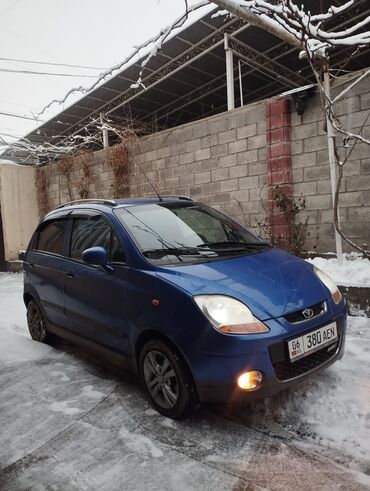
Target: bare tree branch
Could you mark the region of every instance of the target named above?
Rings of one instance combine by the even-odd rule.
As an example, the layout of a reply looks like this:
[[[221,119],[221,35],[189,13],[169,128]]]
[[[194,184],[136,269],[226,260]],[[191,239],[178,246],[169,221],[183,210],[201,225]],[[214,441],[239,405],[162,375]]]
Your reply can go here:
[[[314,16],[304,10],[303,4],[300,8],[291,0],[282,0],[278,2],[259,0],[211,0],[220,7],[229,11],[254,25],[279,37],[290,44],[302,49],[306,48],[309,58],[318,51],[323,53],[327,48],[341,46],[358,46],[370,43],[370,32],[362,32],[363,28],[370,24],[370,16],[341,31],[328,31],[323,27],[326,21],[346,11],[355,4],[354,0],[348,2],[340,7],[330,7],[326,13]]]
[[[370,251],[364,249],[364,247],[359,246],[350,239],[343,232],[340,225],[339,216],[339,200],[341,185],[343,177],[343,171],[344,165],[348,160],[354,149],[359,141],[360,140],[356,139],[345,159],[341,162],[339,158],[338,153],[336,153],[336,158],[338,165],[338,176],[334,199],[334,224],[337,231],[341,237],[355,249],[362,253],[370,260]],[[361,133],[369,118],[370,112],[369,112],[366,117],[360,129],[359,133]]]
[[[334,104],[340,99],[348,92],[356,85],[369,75],[370,75],[370,69],[369,69],[345,89],[341,92],[332,100],[332,104]]]
[[[209,4],[208,0],[203,0],[198,3],[190,7],[186,7],[186,12],[169,25],[161,30],[159,33],[134,48],[134,50],[123,60],[100,74],[93,84],[87,87],[81,86],[70,89],[64,97],[60,99],[54,99],[48,104],[37,114],[37,118],[41,116],[48,109],[55,104],[64,104],[71,95],[76,93],[85,94],[89,93],[97,87],[101,83],[105,81],[115,73],[120,70],[142,52],[147,47],[152,46],[151,50],[142,63],[142,69],[140,72],[138,80],[133,86],[139,88],[142,84],[142,76],[144,68],[152,57],[156,55],[172,31],[181,27],[187,19],[190,13],[198,10]]]
[[[355,0],[350,0],[338,7],[332,6],[324,13],[313,15],[295,4],[293,0],[211,0],[204,0],[189,8],[188,0],[185,0],[185,12],[168,26],[164,28],[155,36],[136,47],[132,53],[121,62],[102,73],[90,87],[73,87],[62,99],[51,101],[37,116],[41,115],[55,103],[63,104],[74,93],[87,94],[145,50],[151,48],[143,60],[137,82],[131,86],[135,88],[143,87],[143,73],[150,59],[156,55],[173,31],[183,26],[190,13],[202,8],[208,4],[214,4],[223,9],[220,13],[228,12],[276,36],[299,49],[309,62],[319,90],[323,112],[337,134],[344,137],[344,147],[350,141],[354,141],[352,148],[358,143],[370,145],[370,141],[361,135],[361,131],[356,133],[342,126],[336,114],[336,102],[342,98],[369,74],[369,69],[333,99],[332,99],[325,89],[322,76],[324,71],[330,74],[330,52],[341,46],[352,47],[352,55],[365,45],[370,45],[370,31],[365,29],[370,25],[370,15],[359,21],[355,16],[353,22],[349,19],[347,28],[338,31],[327,29],[327,22],[347,12],[356,4]],[[107,130],[121,140],[129,136],[126,130],[106,118],[102,121],[93,118],[84,128],[82,132],[60,139],[56,138],[39,145],[33,143],[24,138],[11,145],[14,151],[23,151],[38,158],[53,159],[61,155],[73,153],[102,145],[102,130]],[[337,231],[348,244],[369,257],[369,252],[357,245],[343,233],[339,225],[338,210],[340,187],[343,175],[343,169],[351,152],[342,163],[339,158],[339,138],[333,138],[335,147],[334,151],[339,174],[334,200],[334,224]],[[350,56],[345,63],[350,61]]]
[[[325,89],[322,76],[324,70],[330,71],[330,64],[328,56],[329,50],[334,50],[340,46],[353,46],[352,55],[362,46],[370,44],[370,32],[363,29],[370,24],[370,15],[360,21],[355,21],[345,29],[338,31],[326,30],[325,23],[336,16],[342,14],[355,5],[355,1],[351,0],[339,7],[331,6],[325,14],[313,15],[304,11],[303,4],[300,8],[291,0],[282,0],[278,2],[262,0],[213,0],[219,7],[279,37],[292,45],[300,48],[305,57],[309,62],[317,83],[319,90],[323,111],[338,134],[343,135],[346,143],[351,140],[355,142],[352,148],[359,142],[370,145],[370,141],[361,135],[361,131],[356,133],[342,127],[335,112],[335,103],[343,97],[369,74],[370,69],[332,100]],[[340,228],[339,221],[338,199],[343,172],[343,165],[348,161],[340,162],[338,155],[338,145],[334,137],[334,152],[339,173],[338,181],[334,198],[334,224],[338,233],[348,244],[369,257],[369,251],[354,243]]]
[[[361,45],[370,43],[370,32],[361,32],[353,36],[348,35],[358,31],[370,22],[370,16],[345,31],[333,32],[327,32],[322,27],[323,23],[334,16],[342,13],[354,4],[354,0],[349,1],[341,7],[330,7],[326,13],[316,16],[312,16],[301,8],[297,7],[292,0],[283,0],[279,3],[262,0],[203,0],[189,8],[188,0],[184,0],[186,9],[184,13],[156,35],[136,47],[130,55],[120,62],[100,74],[93,84],[87,87],[82,86],[71,88],[63,98],[53,100],[42,109],[36,116],[36,121],[48,109],[55,104],[64,104],[73,93],[85,94],[89,93],[123,67],[142,52],[145,48],[152,47],[142,62],[142,67],[137,80],[132,86],[134,88],[145,87],[142,81],[145,68],[151,58],[155,56],[169,36],[174,30],[181,28],[188,18],[190,13],[200,9],[208,4],[213,3],[250,23],[267,31],[279,37],[290,44],[300,49],[304,49],[308,58],[312,57],[314,53],[318,51],[322,52],[330,46],[341,45]]]

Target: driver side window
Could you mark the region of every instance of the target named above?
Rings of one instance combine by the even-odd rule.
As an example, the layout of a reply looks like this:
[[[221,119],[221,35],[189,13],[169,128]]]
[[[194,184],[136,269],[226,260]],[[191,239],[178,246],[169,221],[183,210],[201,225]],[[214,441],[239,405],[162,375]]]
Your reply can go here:
[[[70,251],[70,257],[75,260],[82,261],[82,255],[83,251],[91,247],[95,247],[100,246],[107,250],[108,254],[109,262],[125,262],[125,255],[121,245],[112,228],[102,216],[95,216],[93,217],[88,217],[74,218],[73,223]]]

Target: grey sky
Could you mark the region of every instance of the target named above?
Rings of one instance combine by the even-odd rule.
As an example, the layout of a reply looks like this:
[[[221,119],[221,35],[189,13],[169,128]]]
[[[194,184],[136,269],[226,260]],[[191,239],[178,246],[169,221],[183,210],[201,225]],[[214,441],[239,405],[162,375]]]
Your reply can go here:
[[[106,68],[118,62],[130,53],[133,46],[146,40],[182,13],[185,5],[184,0],[44,0],[0,0],[0,57],[101,67]],[[0,112],[9,112],[33,117],[30,111],[37,112],[53,99],[62,97],[71,87],[81,85],[88,86],[94,79],[32,75],[0,71]],[[97,75],[100,70],[91,70],[30,64],[21,62],[0,60],[0,69],[25,70]],[[2,137],[11,140],[2,134],[22,135],[37,126],[36,122],[0,115],[0,132]],[[55,105],[42,119],[47,119],[64,108]],[[70,98],[66,107],[74,100]]]

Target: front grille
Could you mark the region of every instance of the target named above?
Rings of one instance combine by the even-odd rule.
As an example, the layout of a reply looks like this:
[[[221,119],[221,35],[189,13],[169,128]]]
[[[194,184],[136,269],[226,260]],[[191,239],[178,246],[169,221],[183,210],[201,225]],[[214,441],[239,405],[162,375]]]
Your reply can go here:
[[[286,314],[284,317],[288,322],[292,324],[309,320],[314,318],[326,312],[326,304],[325,302],[321,302],[319,303],[311,306],[305,309],[300,310],[292,313]],[[310,318],[305,317],[303,313],[306,310],[311,310],[312,314]]]
[[[322,365],[336,355],[340,341],[340,337],[336,342],[317,351],[295,362],[290,362],[290,360],[279,361],[279,362],[273,364],[276,376],[280,380],[289,380],[304,374]]]

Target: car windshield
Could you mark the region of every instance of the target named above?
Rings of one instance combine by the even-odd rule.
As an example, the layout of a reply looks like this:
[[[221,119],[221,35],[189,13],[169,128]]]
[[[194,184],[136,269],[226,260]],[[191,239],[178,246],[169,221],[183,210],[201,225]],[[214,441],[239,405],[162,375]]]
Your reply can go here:
[[[196,262],[259,252],[270,246],[243,227],[221,213],[207,206],[196,203],[186,202],[162,202],[148,204],[127,206],[113,210],[131,236],[144,256],[152,261],[162,263]]]

